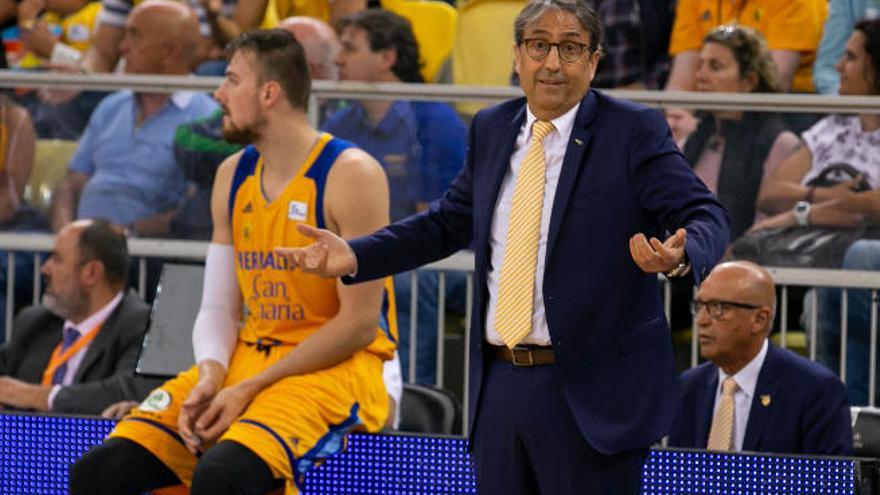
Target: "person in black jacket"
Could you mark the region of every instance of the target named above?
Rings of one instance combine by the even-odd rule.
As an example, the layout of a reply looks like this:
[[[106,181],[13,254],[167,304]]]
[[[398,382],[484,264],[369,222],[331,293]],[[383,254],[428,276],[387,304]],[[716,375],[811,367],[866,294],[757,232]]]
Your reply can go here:
[[[47,282],[43,304],[25,309],[16,318],[11,340],[0,349],[0,405],[17,409],[84,414],[99,414],[108,406],[120,400],[140,400],[160,382],[134,376],[135,365],[149,319],[150,308],[133,293],[125,294],[128,260],[125,234],[106,220],[82,220],[70,224],[58,234],[54,249],[42,270]]]
[[[762,182],[777,165],[795,150],[799,142],[797,136],[788,130],[778,115],[766,113],[734,111],[717,111],[703,114],[695,131],[687,140],[683,148],[684,155],[697,174],[718,197],[729,213],[731,241],[739,237],[763,216],[756,208],[756,202]],[[767,93],[778,92],[778,77],[776,68],[767,46],[760,34],[747,27],[729,25],[716,28],[707,35],[699,55],[699,62],[696,78],[698,91],[707,92],[746,92]]]

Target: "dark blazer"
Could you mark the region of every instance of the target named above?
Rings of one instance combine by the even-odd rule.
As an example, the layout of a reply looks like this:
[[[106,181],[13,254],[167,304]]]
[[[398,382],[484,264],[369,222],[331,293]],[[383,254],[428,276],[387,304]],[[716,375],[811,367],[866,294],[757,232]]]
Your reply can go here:
[[[565,396],[585,441],[602,453],[615,453],[646,446],[667,434],[672,421],[677,393],[668,326],[663,312],[657,276],[643,272],[633,261],[628,248],[630,237],[639,232],[662,238],[682,226],[688,229],[686,250],[693,267],[692,281],[700,281],[722,255],[727,242],[728,222],[723,208],[690,169],[672,139],[667,124],[659,112],[590,90],[579,108],[561,170],[549,226],[543,290],[547,321]],[[359,262],[357,277],[346,282],[367,280],[410,269],[447,256],[473,243],[475,255],[474,299],[469,356],[469,421],[471,434],[478,406],[485,365],[484,324],[488,296],[487,273],[491,255],[489,241],[492,216],[517,135],[526,117],[526,101],[522,97],[479,112],[471,124],[467,164],[446,193],[426,211],[351,243]]]
[[[149,319],[150,309],[134,292],[129,292],[110,315],[89,347],[76,373],[72,384],[63,387],[54,399],[52,412],[86,414],[100,414],[103,409],[117,401],[143,399],[151,389],[162,381],[135,377],[134,370]],[[12,339],[0,348],[0,375],[7,375],[31,383],[40,383],[53,351],[61,340],[64,321],[42,306],[33,306],[25,309],[16,317]]]
[[[746,427],[742,450],[747,451],[802,454],[853,455],[853,439],[850,410],[845,387],[838,377],[822,366],[792,352],[770,344],[764,363],[760,371]],[[713,415],[715,397],[718,385],[718,367],[709,361],[682,374],[680,378],[681,388],[681,408],[669,441],[670,446],[693,448],[706,448]]]

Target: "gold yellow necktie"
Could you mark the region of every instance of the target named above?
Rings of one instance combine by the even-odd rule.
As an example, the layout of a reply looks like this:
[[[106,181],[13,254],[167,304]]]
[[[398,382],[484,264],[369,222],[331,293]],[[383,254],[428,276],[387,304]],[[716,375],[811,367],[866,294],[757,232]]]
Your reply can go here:
[[[512,348],[531,332],[536,267],[544,193],[546,167],[542,140],[555,128],[551,122],[537,120],[532,127],[532,141],[523,160],[516,178],[508,223],[508,228],[501,270],[495,325],[496,331],[507,347]]]
[[[733,450],[733,432],[735,412],[734,398],[734,394],[738,387],[736,381],[731,377],[727,377],[722,384],[722,394],[721,403],[714,415],[706,449],[711,450],[726,451]]]

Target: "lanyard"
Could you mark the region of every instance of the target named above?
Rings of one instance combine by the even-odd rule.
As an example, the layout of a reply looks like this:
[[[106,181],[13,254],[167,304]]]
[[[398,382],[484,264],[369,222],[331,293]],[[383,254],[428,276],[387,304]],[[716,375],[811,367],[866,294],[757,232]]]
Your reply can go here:
[[[62,343],[58,344],[52,354],[48,365],[43,375],[41,384],[45,385],[50,385],[54,374],[57,369],[64,364],[74,355],[85,346],[89,344],[97,335],[103,322],[100,322],[88,332],[82,336],[72,345],[62,353],[61,350]]]

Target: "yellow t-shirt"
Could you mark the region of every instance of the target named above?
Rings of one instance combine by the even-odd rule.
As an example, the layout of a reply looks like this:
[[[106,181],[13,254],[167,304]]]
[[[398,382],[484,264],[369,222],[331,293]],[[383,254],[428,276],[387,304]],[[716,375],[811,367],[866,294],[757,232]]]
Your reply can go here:
[[[281,194],[270,203],[266,201],[261,189],[262,159],[253,147],[248,147],[240,160],[232,186],[230,208],[236,271],[248,315],[239,337],[244,341],[275,340],[289,344],[299,344],[337,314],[339,307],[336,280],[305,274],[288,266],[286,258],[274,256],[273,249],[279,246],[306,246],[314,241],[296,231],[295,226],[299,222],[325,229],[323,214],[323,199],[326,177],[338,154],[350,145],[325,133],[321,137],[308,158]],[[382,310],[377,316],[376,338],[366,350],[386,359],[392,358],[396,340],[396,321],[392,281],[387,278]]]
[[[812,69],[828,10],[827,0],[743,0],[744,5],[737,10],[730,0],[679,0],[668,52],[673,56],[683,51],[699,50],[706,35],[716,26],[735,23],[753,28],[764,36],[770,50],[788,50],[801,52],[800,64],[793,79],[792,90],[796,92],[814,92],[812,81]]]
[[[307,16],[317,18],[325,22],[329,22],[330,18],[330,2],[327,0],[275,0],[275,4],[279,19],[284,19],[291,16]]]

